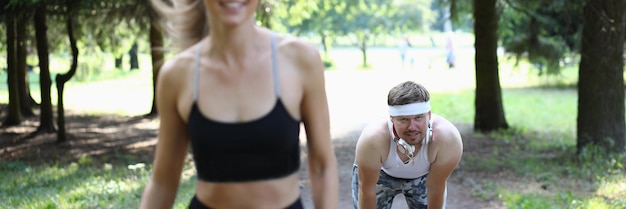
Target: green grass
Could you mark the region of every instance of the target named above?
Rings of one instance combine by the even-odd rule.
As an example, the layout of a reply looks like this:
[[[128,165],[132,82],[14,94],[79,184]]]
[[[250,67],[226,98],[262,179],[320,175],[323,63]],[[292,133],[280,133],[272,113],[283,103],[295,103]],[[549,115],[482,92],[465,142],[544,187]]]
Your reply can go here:
[[[517,176],[516,180],[496,182],[485,179],[480,180],[483,185],[482,191],[477,191],[476,196],[485,198],[495,197],[504,203],[507,208],[523,209],[546,208],[591,208],[626,209],[626,157],[622,155],[607,155],[597,148],[588,147],[582,155],[577,155],[575,136],[577,91],[572,88],[548,88],[534,87],[530,88],[503,88],[503,99],[507,121],[512,129],[489,134],[482,137],[493,138],[499,145],[490,146],[490,152],[480,156],[464,155],[465,168],[482,172],[505,172]],[[437,99],[433,104],[433,111],[445,116],[456,123],[472,124],[474,112],[473,102],[473,91],[468,90],[460,93],[435,93],[432,97]],[[518,190],[531,184],[535,189]],[[537,191],[541,186],[546,186],[547,191]]]
[[[138,208],[144,185],[149,179],[151,166],[140,163],[132,163],[115,165],[107,163],[101,165],[92,163],[89,159],[82,158],[78,161],[65,165],[56,165],[31,166],[18,162],[0,162],[0,183],[0,195],[2,199],[0,203],[0,208],[20,208],[29,209],[52,208],[75,209],[90,208]],[[194,168],[188,163],[184,168],[187,175],[183,175],[178,193],[178,200],[174,208],[187,208],[187,202],[193,197],[195,175],[189,175]]]
[[[567,88],[575,81],[576,71],[571,67],[564,69],[563,75],[557,78],[537,78],[524,64],[514,68],[512,61],[501,58],[501,77],[503,102],[507,121],[512,129],[476,136],[491,139],[498,144],[492,146],[490,151],[482,156],[464,155],[465,166],[477,171],[490,173],[504,171],[512,174],[515,178],[509,181],[480,180],[482,191],[474,195],[486,199],[492,197],[501,201],[509,208],[597,208],[626,209],[626,170],[624,166],[624,156],[606,155],[591,147],[580,156],[575,153],[575,138],[577,94],[575,88]],[[23,162],[0,162],[0,208],[136,208],[151,171],[151,166],[139,164],[129,156],[125,162],[96,163],[94,159],[82,158],[76,162],[68,164],[29,165]],[[65,102],[68,109],[89,114],[112,113],[126,115],[144,114],[149,110],[152,97],[150,68],[142,66],[142,70],[129,72],[105,68],[99,73],[80,81],[70,81],[66,86]],[[459,56],[459,64],[465,69],[457,71],[443,71],[442,54],[434,53],[419,56],[415,69],[424,70],[429,57],[433,64],[430,73],[418,78],[433,87],[433,111],[445,116],[455,123],[472,124],[474,115],[474,93],[473,56]],[[371,71],[383,71],[400,70],[399,57],[394,48],[373,50],[368,54]],[[362,61],[358,50],[336,49],[330,53],[337,71],[356,70]],[[193,166],[187,164],[175,208],[185,208],[194,191]],[[0,103],[7,103],[6,75],[0,73]],[[39,91],[37,74],[30,75],[32,95],[39,101]],[[536,185],[545,186],[547,190],[519,190],[520,185]],[[53,69],[55,73],[62,72],[66,63],[58,62]],[[53,84],[52,98],[56,105],[56,91]],[[432,80],[431,76],[444,76],[445,80]]]

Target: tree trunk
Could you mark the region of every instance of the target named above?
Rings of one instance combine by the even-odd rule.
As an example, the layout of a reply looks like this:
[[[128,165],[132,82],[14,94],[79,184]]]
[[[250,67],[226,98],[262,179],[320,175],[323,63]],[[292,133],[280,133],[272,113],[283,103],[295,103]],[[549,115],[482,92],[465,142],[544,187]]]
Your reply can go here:
[[[505,118],[502,101],[501,88],[499,78],[499,72],[497,50],[498,36],[497,38],[498,20],[496,10],[496,0],[473,0],[475,42],[475,75],[476,79],[475,102],[475,111],[474,130],[481,132],[487,132],[502,129],[507,129],[508,125]]]
[[[138,54],[137,56],[138,50],[138,45],[137,41],[135,41],[132,46],[128,53],[130,58],[130,70],[139,69]]]
[[[38,59],[39,57],[40,77],[41,100],[40,111],[40,124],[37,130],[38,132],[49,133],[54,132],[55,130],[53,118],[53,114],[51,100],[51,81],[49,67],[49,49],[47,37],[46,14],[46,8],[44,4],[37,7],[35,12],[34,19],[37,47]]]
[[[18,87],[18,75],[16,65],[16,47],[15,20],[13,14],[9,14],[5,16],[6,20],[6,30],[7,52],[7,80],[9,95],[8,114],[3,122],[3,126],[19,125],[22,121],[22,115],[20,109],[20,103]]]
[[[16,16],[16,47],[17,57],[16,55],[17,62],[16,62],[18,81],[18,88],[20,103],[20,110],[22,115],[26,117],[34,116],[31,104],[31,97],[29,91],[27,79],[27,66],[26,59],[27,61],[26,42],[26,22],[25,15],[21,14]]]
[[[146,116],[156,116],[158,113],[156,107],[156,88],[158,76],[162,65],[164,61],[163,44],[163,36],[161,31],[158,27],[158,22],[154,21],[151,21],[150,34],[151,55],[152,69],[153,73],[152,78],[153,89],[152,95],[153,93],[153,98],[150,112]]]
[[[123,55],[120,55],[120,57],[116,57],[115,60],[115,67],[116,69],[120,69],[121,71],[122,67]]]
[[[324,58],[327,59],[329,58],[329,54],[330,46],[329,42],[328,37],[325,32],[319,32],[320,38],[321,36],[321,41],[323,48],[324,54]]]
[[[584,22],[582,35],[581,58],[579,69],[578,100],[577,135],[577,147],[580,152],[586,145],[595,144],[601,146],[607,150],[620,152],[625,150],[625,134],[624,101],[625,97],[623,73],[624,63],[623,51],[624,43],[624,14],[625,6],[623,0],[595,0],[586,2],[584,9]]]
[[[65,83],[71,79],[74,75],[76,71],[77,67],[79,53],[76,42],[76,39],[74,35],[73,22],[72,16],[68,15],[66,24],[70,46],[72,54],[72,62],[70,68],[68,72],[64,74],[59,74],[55,77],[56,85],[58,90],[57,119],[58,128],[57,137],[57,142],[61,143],[67,141],[67,138],[65,124],[63,95]]]
[[[362,53],[363,62],[362,65],[363,68],[367,68],[368,67],[367,58],[367,35],[363,35],[363,37],[360,44],[360,49]]]

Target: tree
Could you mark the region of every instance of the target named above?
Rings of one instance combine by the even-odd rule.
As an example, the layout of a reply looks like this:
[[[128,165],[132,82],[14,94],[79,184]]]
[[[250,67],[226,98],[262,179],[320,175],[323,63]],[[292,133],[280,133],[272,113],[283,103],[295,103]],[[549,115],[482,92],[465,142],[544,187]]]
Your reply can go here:
[[[16,47],[15,20],[13,15],[11,11],[4,10],[9,14],[5,16],[6,24],[7,58],[7,68],[8,73],[7,80],[9,94],[9,98],[8,113],[3,125],[17,125],[21,123],[23,119],[20,108],[20,104],[18,88],[18,74],[17,69],[15,65],[16,61]]]
[[[123,58],[126,53],[130,52],[137,35],[140,34],[138,30],[134,29],[132,25],[128,25],[129,21],[124,21],[124,19],[116,14],[107,13],[109,10],[102,8],[97,8],[97,6],[91,6],[96,10],[100,11],[97,15],[81,14],[82,16],[86,17],[84,21],[91,25],[95,24],[100,26],[96,28],[88,28],[82,32],[86,34],[91,34],[97,44],[101,50],[109,52],[113,54],[116,69],[122,69],[122,64]],[[83,5],[84,10],[89,10],[88,5]],[[113,11],[119,11],[118,9]],[[103,24],[108,23],[110,24]]]
[[[528,60],[538,71],[538,75],[556,75],[560,74],[561,65],[566,57],[579,54],[580,39],[582,16],[582,9],[583,1],[554,0],[504,0],[504,6],[500,23],[499,33],[502,46],[506,52],[512,53],[516,57],[518,61],[522,59]]]
[[[334,39],[341,30],[342,24],[345,20],[345,18],[342,12],[346,10],[347,5],[345,1],[329,0],[317,1],[316,9],[311,11],[310,12],[310,16],[316,18],[303,18],[301,21],[294,24],[293,19],[289,18],[290,22],[287,23],[290,30],[297,34],[310,33],[315,33],[319,35],[323,50],[323,58],[326,62],[330,61],[329,52],[332,47]],[[315,2],[313,1],[305,1],[308,2]]]
[[[427,22],[430,22],[434,16],[429,9],[432,1],[422,1],[398,0],[390,1],[368,0],[350,0],[345,3],[348,5],[341,13],[345,18],[343,22],[347,23],[340,27],[340,34],[352,36],[354,40],[353,45],[359,48],[363,56],[362,66],[367,68],[367,48],[373,39],[381,35],[397,32],[404,32],[408,30],[417,31],[422,31],[427,29]]]
[[[130,62],[130,70],[134,70],[139,69],[138,50],[138,45],[137,41],[134,41],[132,45],[130,50],[128,52],[130,59],[129,64]]]
[[[505,118],[502,100],[501,89],[499,78],[499,72],[497,50],[498,38],[497,34],[498,26],[498,21],[496,0],[473,0],[473,4],[475,43],[475,75],[476,79],[475,102],[475,111],[474,130],[484,132],[493,131],[499,129],[507,129],[508,125]]]
[[[34,111],[33,113],[32,106],[33,100],[31,96],[30,91],[27,73],[28,73],[27,64],[27,32],[26,28],[27,24],[27,18],[31,16],[24,7],[18,7],[17,10],[17,15],[15,15],[16,22],[16,62],[15,66],[17,72],[18,80],[17,80],[20,104],[20,110],[22,115],[26,117],[34,116]]]
[[[52,84],[49,68],[49,52],[47,36],[47,29],[46,20],[47,16],[46,5],[45,3],[40,3],[35,6],[35,13],[34,17],[35,31],[37,43],[37,49],[39,61],[40,73],[41,104],[40,107],[40,122],[37,132],[49,133],[55,131],[52,108],[51,97],[51,82]]]
[[[578,151],[591,144],[595,144],[612,151],[625,151],[624,84],[623,74],[624,62],[624,54],[625,4],[623,0],[594,0],[586,2],[584,9],[584,18],[581,48],[581,59],[579,67],[578,99],[577,144]]]
[[[71,79],[74,75],[77,69],[79,52],[77,45],[77,40],[75,36],[74,25],[74,18],[77,11],[75,10],[79,7],[73,5],[79,3],[74,1],[68,0],[66,3],[66,27],[72,56],[72,60],[70,68],[67,73],[61,74],[57,74],[55,78],[57,90],[57,122],[58,126],[57,137],[57,142],[63,142],[67,141],[67,137],[65,125],[64,98],[64,89],[65,83]]]
[[[27,3],[16,1],[5,0],[0,2],[0,17],[4,17],[6,24],[8,30],[2,31],[7,35],[6,44],[11,47],[6,49],[8,54],[7,59],[8,74],[9,96],[10,100],[14,100],[10,104],[9,112],[6,124],[16,125],[22,122],[22,117],[28,117],[34,115],[32,108],[35,103],[30,94],[28,85],[27,68],[27,46],[29,41],[27,35],[27,19],[33,14],[26,9]],[[13,113],[16,109],[20,114]]]

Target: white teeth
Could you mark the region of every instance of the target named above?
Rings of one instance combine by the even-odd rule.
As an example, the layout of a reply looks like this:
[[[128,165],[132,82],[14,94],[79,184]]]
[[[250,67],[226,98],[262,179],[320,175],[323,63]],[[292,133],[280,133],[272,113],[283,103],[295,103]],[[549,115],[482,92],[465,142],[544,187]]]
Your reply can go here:
[[[225,6],[228,8],[237,8],[242,6],[242,4],[238,2],[227,2],[229,3],[225,3]]]

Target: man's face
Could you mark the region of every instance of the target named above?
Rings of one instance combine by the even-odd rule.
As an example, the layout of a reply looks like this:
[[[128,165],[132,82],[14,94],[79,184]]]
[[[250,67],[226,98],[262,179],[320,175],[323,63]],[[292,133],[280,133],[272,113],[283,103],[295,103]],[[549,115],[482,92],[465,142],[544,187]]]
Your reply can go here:
[[[430,112],[416,115],[398,116],[391,116],[392,123],[394,124],[395,129],[398,136],[406,141],[410,144],[416,144],[420,142],[425,137],[428,126],[428,122],[430,118]]]

